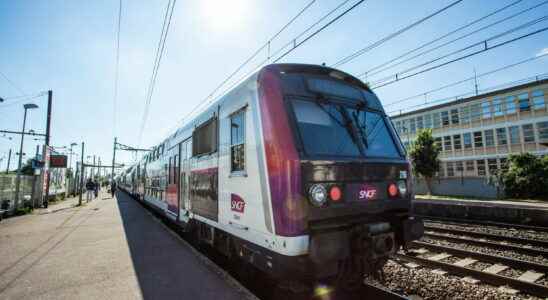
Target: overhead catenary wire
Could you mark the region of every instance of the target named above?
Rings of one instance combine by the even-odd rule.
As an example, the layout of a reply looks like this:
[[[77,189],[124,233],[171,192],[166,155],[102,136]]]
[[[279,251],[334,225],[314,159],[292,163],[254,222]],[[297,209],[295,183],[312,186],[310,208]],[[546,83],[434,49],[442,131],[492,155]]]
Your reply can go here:
[[[120,38],[121,28],[122,10],[123,6],[122,0],[119,0],[118,20],[117,25],[116,45],[115,62],[115,73],[114,84],[113,107],[113,136],[116,136],[117,120],[117,99],[118,95],[119,73],[120,51]]]
[[[156,82],[158,72],[164,52],[166,40],[169,33],[169,30],[175,5],[177,0],[170,0],[167,5],[163,24],[159,42],[157,48],[153,67],[153,71],[150,79],[147,93],[145,102],[145,106],[140,128],[139,133],[139,145],[140,145],[146,124],[148,116],[150,105],[154,90]]]
[[[427,16],[420,19],[402,28],[397,31],[392,33],[385,37],[363,48],[343,58],[331,65],[333,67],[338,67],[347,63],[390,40],[411,29],[432,18],[437,15],[442,13],[454,6],[462,2],[464,0],[457,0]]]
[[[547,54],[538,55],[507,65],[473,76],[450,83],[437,88],[425,91],[421,93],[410,96],[396,100],[387,104],[382,105],[385,107],[389,107],[398,104],[421,97],[423,97],[426,95],[446,89],[472,80],[490,75],[512,68],[538,59],[548,56],[548,52]]]
[[[17,90],[21,97],[22,96],[26,96],[27,94],[18,86],[11,80],[2,72],[0,70],[0,75],[16,90]]]
[[[210,92],[204,101],[211,97],[215,95],[216,92],[220,89],[231,79],[237,74],[251,61],[255,58],[266,48],[270,47],[271,42],[275,39],[296,20],[309,8],[314,4],[316,0],[312,0],[305,5],[297,14],[280,29],[265,43],[260,47],[248,58],[241,64],[228,76],[218,85]],[[268,53],[269,58],[271,53]]]
[[[450,96],[414,105],[406,107],[405,109],[401,109],[388,112],[391,117],[394,117],[403,114],[404,110],[407,112],[412,109],[423,107],[433,104],[444,103],[451,100],[461,100],[465,97],[472,95],[476,95],[476,91],[471,91],[469,92]],[[526,83],[539,81],[548,78],[548,73],[542,73],[537,75],[533,76],[526,77],[518,80],[507,82],[489,87],[484,89],[479,90],[479,92],[483,93],[491,91],[498,90],[502,88],[510,86],[514,86],[518,84],[522,84]],[[393,114],[397,112],[399,114]],[[483,103],[483,101],[479,103]]]
[[[393,80],[375,85],[370,86],[373,89],[377,89],[400,81],[409,78],[428,72],[461,60],[495,49],[509,44],[528,37],[541,33],[548,30],[548,27],[544,27],[544,28],[537,30],[528,33],[515,38],[510,39],[488,47],[486,40],[475,44],[479,45],[483,44],[485,46],[481,49],[473,52],[448,61],[427,68],[408,75],[402,76],[402,75],[410,70],[414,69],[418,66],[413,67],[409,69],[404,72],[397,73],[389,77],[394,79]],[[437,58],[419,65],[421,66],[426,66],[441,59]],[[472,47],[466,47],[461,49],[465,50],[469,49]],[[443,56],[446,57],[447,55]]]
[[[419,57],[424,57],[424,55],[448,45],[473,35],[477,33],[492,27],[516,17],[539,7],[548,3],[548,0],[518,12],[499,20],[481,27],[475,30],[448,41],[437,46],[424,51],[418,53],[406,59],[390,65],[386,66],[392,62],[409,54],[413,52],[421,49],[430,44],[439,40],[439,38],[427,43],[420,46],[388,62],[384,63],[357,75],[358,78],[369,77],[380,73],[412,60]],[[509,5],[515,4],[515,2]],[[507,8],[507,6],[503,8]],[[375,70],[375,72],[371,72]]]
[[[283,46],[279,48],[270,56],[262,61],[243,76],[237,80],[225,90],[225,92],[240,83],[244,79],[268,62],[273,58],[273,63],[277,62],[283,58],[329,26],[360,5],[365,2],[365,0],[361,0],[355,3],[320,28],[309,35],[302,41],[297,44],[297,39],[301,38],[315,27],[350,1],[351,0],[345,0],[315,22]],[[177,122],[177,126],[190,117],[202,107],[218,99],[211,97],[214,95],[210,94],[196,106],[193,109]],[[280,55],[279,54],[290,45],[294,45],[289,50]]]

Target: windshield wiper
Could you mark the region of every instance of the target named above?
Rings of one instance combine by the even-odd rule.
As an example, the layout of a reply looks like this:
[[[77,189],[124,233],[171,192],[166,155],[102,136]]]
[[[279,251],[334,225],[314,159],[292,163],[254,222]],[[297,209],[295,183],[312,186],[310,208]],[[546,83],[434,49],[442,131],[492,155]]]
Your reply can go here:
[[[363,109],[364,117],[363,126],[359,124],[358,113],[362,108],[361,105],[357,107],[357,111],[352,112],[352,116],[356,125],[355,125],[365,148],[368,148],[368,135],[366,129],[366,120],[367,112]]]
[[[324,112],[338,124],[342,127],[346,129],[350,137],[353,142],[358,148],[358,149],[362,155],[365,155],[365,150],[363,144],[359,142],[358,137],[359,134],[354,126],[352,121],[348,115],[345,109],[339,105],[336,106],[343,119],[344,122],[342,122],[323,106],[322,100],[325,101],[322,97],[318,97],[315,102]]]

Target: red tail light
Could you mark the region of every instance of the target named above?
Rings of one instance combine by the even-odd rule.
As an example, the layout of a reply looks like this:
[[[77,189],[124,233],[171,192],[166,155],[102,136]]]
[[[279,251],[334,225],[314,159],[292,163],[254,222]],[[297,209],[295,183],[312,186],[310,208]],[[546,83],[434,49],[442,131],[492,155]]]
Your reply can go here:
[[[399,193],[397,185],[395,183],[391,183],[388,187],[388,195],[391,197],[396,197],[398,194]]]
[[[337,186],[333,186],[330,188],[329,195],[331,200],[335,202],[337,202],[341,200],[342,198],[342,193],[341,189]]]

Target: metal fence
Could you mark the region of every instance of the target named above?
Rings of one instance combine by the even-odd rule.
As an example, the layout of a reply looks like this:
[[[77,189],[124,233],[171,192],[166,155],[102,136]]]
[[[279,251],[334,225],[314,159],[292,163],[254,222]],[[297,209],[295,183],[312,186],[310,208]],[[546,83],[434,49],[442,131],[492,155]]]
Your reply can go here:
[[[40,183],[39,176],[31,176],[23,175],[21,176],[18,206],[20,208],[26,206],[36,206],[40,201]],[[11,214],[16,210],[15,205],[15,198],[16,174],[0,175],[0,209],[6,210]]]

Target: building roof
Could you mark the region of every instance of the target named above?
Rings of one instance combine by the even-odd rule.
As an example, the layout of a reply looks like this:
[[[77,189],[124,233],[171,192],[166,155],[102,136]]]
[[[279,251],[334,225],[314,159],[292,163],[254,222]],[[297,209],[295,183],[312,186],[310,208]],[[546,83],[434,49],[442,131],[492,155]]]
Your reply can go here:
[[[503,89],[501,89],[481,94],[470,97],[459,99],[447,102],[437,105],[427,107],[416,110],[411,111],[396,115],[390,116],[390,118],[394,119],[421,113],[455,105],[473,101],[479,99],[505,93],[511,92],[517,90],[523,89],[548,83],[548,79],[543,79],[541,80],[536,80],[532,82],[527,83],[513,86]]]

